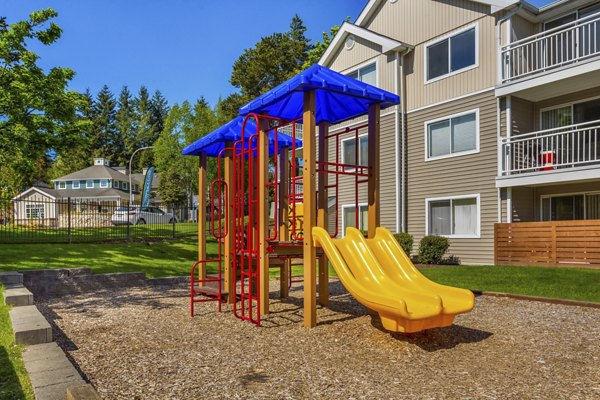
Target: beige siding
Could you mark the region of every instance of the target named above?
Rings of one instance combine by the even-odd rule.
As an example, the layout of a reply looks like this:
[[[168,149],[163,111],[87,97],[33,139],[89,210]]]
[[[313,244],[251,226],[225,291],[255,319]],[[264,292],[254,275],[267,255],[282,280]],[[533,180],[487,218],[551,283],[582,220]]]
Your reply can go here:
[[[353,54],[354,49],[349,51],[342,47],[339,51],[334,61],[329,67],[330,68],[345,74],[349,73],[359,67],[368,65],[375,62],[377,66],[377,86],[393,93],[397,93],[394,69],[396,64],[395,61],[395,54],[379,54],[373,57],[365,58],[361,58],[360,56]]]
[[[383,110],[381,119],[380,132],[381,137],[380,142],[381,171],[380,180],[381,204],[380,212],[381,218],[381,225],[395,232],[396,228],[396,145],[395,113],[389,114],[389,110]],[[342,207],[346,205],[351,206],[355,205],[355,184],[354,177],[348,176],[340,176],[339,181],[338,206],[338,215],[339,233],[342,234]],[[359,187],[359,204],[367,203],[367,183],[361,183]],[[332,138],[329,144],[329,159],[334,162],[336,158],[336,140]],[[340,135],[339,152],[340,162],[342,162],[341,148],[343,140],[354,137],[354,132]],[[366,127],[358,131],[360,135],[367,134]],[[366,124],[366,119],[354,126],[360,126]],[[328,195],[335,196],[335,191],[331,188]],[[331,175],[328,182],[332,184],[335,178]],[[336,127],[332,127],[331,132],[336,132]],[[335,223],[332,217],[330,223]],[[334,229],[332,224],[329,231]]]
[[[399,0],[395,3],[385,1],[373,15],[372,19],[364,24],[365,28],[411,45],[418,45],[432,38],[464,25],[489,13],[490,7],[476,2],[465,0],[446,0],[442,1],[428,0]]]
[[[339,47],[338,51],[329,67],[330,68],[337,71],[345,71],[353,68],[360,64],[366,63],[368,60],[375,59],[381,54],[381,47],[366,40],[359,37],[355,37],[355,45],[348,51],[343,44]]]
[[[53,219],[57,218],[57,207],[54,200],[47,196],[36,191],[31,191],[31,192],[15,201],[14,206],[15,218],[19,220],[26,220],[26,205],[29,204],[44,203],[44,219]]]
[[[496,100],[492,91],[448,104],[409,114],[408,119],[408,231],[414,235],[415,243],[419,242],[426,230],[425,199],[429,198],[475,194],[480,194],[480,207],[481,237],[477,239],[451,239],[451,247],[448,253],[459,257],[462,263],[470,264],[477,263],[489,264],[493,262],[493,224],[497,221],[498,199],[495,181],[497,170],[496,123]],[[480,153],[425,162],[425,121],[443,117],[479,108],[480,128]]]
[[[407,56],[407,107],[408,111],[483,90],[494,86],[496,82],[496,58],[495,35],[495,18],[487,16],[474,22],[478,27],[478,39],[479,43],[478,52],[478,66],[460,73],[425,84],[425,57],[426,45],[422,44],[415,47],[414,51]],[[457,30],[457,29],[445,31],[443,35]],[[431,36],[432,41],[435,41],[435,37]]]
[[[537,33],[537,26],[539,25],[530,22],[518,15],[514,15],[511,20],[512,28],[512,42],[522,39],[526,38]]]
[[[512,97],[511,102],[512,131],[512,136],[529,133],[535,131],[534,116],[534,104],[526,100],[515,97]]]
[[[512,189],[512,222],[530,222],[535,221],[534,206],[534,189],[527,187],[516,187]]]

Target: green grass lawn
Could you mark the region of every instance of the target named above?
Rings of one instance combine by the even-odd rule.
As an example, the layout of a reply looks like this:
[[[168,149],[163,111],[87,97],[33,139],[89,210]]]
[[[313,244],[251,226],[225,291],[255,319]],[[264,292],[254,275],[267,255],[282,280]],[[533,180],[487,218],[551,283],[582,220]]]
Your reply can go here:
[[[23,346],[18,346],[14,344],[11,324],[7,306],[0,304],[0,399],[19,399],[34,400],[33,390],[21,356]],[[0,297],[3,297],[3,289],[0,285]]]
[[[150,277],[177,276],[187,275],[191,266],[197,258],[197,239],[193,235],[177,239],[146,243],[142,242],[61,244],[26,244],[0,245],[0,271],[30,269],[91,267],[94,273],[123,272],[143,271]],[[423,269],[423,273],[431,279],[440,283],[475,290],[490,291],[558,298],[600,302],[600,270],[593,270],[577,268],[520,267],[516,266],[451,266],[445,267]],[[212,258],[217,256],[217,244],[213,238],[209,238],[207,245],[208,258]],[[279,269],[271,269],[270,274],[271,278],[278,277]],[[302,274],[302,267],[294,267],[294,274]],[[216,272],[214,266],[209,268],[209,272]]]
[[[427,268],[420,270],[430,279],[443,284],[475,290],[484,291],[493,291],[536,296],[566,299],[600,302],[600,270],[576,268],[524,267],[514,266],[458,266],[454,267]]]
[[[14,226],[6,227],[0,225],[0,244],[23,243],[34,243],[38,242],[53,243],[67,242],[69,234],[68,228],[37,228]],[[189,222],[181,222],[175,224],[175,232],[172,224],[156,224],[134,225],[129,226],[129,237],[133,239],[156,238],[168,238],[185,236],[197,234],[197,224]],[[128,225],[119,225],[119,226],[80,228],[71,228],[72,243],[89,242],[97,242],[115,240],[126,240],[128,237]]]

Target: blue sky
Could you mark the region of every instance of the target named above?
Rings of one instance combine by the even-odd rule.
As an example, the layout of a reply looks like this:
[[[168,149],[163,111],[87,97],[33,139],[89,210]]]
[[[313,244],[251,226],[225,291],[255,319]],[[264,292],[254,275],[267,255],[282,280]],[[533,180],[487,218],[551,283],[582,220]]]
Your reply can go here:
[[[63,1],[37,0],[4,0],[0,14],[8,18],[9,23],[25,19],[30,12],[42,8],[51,7],[60,13],[57,22],[64,31],[61,39],[50,47],[31,46],[40,55],[42,67],[65,66],[72,68],[77,74],[70,87],[81,92],[89,87],[95,94],[105,82],[116,93],[125,83],[135,92],[143,84],[151,90],[160,89],[171,104],[188,100],[193,101],[202,95],[213,105],[220,96],[224,97],[236,90],[228,83],[232,64],[245,48],[251,47],[263,36],[287,30],[291,19],[296,12],[303,19],[308,29],[307,35],[314,40],[320,39],[322,31],[328,31],[332,25],[339,24],[348,16],[353,20],[357,17],[367,0],[173,0],[166,1],[154,0],[67,0]],[[529,1],[539,6],[552,2],[547,0]]]
[[[72,68],[77,74],[70,86],[74,90],[82,91],[89,87],[95,94],[105,82],[116,93],[125,83],[135,92],[143,83],[151,90],[160,89],[170,102],[193,101],[203,94],[213,105],[220,96],[224,97],[236,90],[228,83],[232,65],[245,48],[251,47],[263,36],[287,30],[292,17],[298,12],[308,28],[308,37],[319,40],[323,31],[328,31],[332,25],[340,24],[348,15],[354,20],[363,8],[362,0],[265,0],[255,1],[233,0],[171,0],[167,1],[151,0],[79,0],[59,1],[37,0],[3,0],[0,15],[7,16],[9,23],[24,19],[31,11],[48,7],[53,8],[60,14],[56,21],[63,30],[62,38],[50,47],[32,46],[42,57],[42,67],[65,66]]]

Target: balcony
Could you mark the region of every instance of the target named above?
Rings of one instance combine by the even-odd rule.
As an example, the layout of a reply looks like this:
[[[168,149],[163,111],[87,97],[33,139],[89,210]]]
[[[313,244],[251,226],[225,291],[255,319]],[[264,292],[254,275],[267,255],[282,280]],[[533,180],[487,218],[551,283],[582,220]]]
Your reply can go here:
[[[502,84],[583,61],[600,55],[600,12],[561,26],[511,43],[501,48],[501,58],[503,67]]]
[[[556,88],[566,93],[576,85],[579,90],[589,87],[590,83],[600,81],[599,67],[595,64],[600,63],[600,12],[505,45],[500,48],[501,75],[499,79],[500,86],[497,95],[504,95],[539,87],[551,83],[555,83],[557,87],[549,87],[546,93],[537,93],[529,98],[521,92],[520,96],[533,101],[539,100],[547,94],[556,96]],[[575,77],[581,78],[584,74],[589,74],[584,79],[568,80]]]
[[[497,180],[497,187],[506,187],[518,185],[551,183],[587,179],[594,179],[600,177],[600,120],[587,122],[500,139],[501,157],[500,175]],[[509,178],[520,178],[515,181]]]

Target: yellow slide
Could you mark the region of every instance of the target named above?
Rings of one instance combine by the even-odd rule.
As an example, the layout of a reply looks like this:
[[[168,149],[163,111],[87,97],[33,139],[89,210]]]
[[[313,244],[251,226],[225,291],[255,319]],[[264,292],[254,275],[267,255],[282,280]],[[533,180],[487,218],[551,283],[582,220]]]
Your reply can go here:
[[[416,332],[426,329],[451,325],[456,314],[470,311],[474,305],[474,296],[470,291],[440,285],[430,281],[417,270],[390,232],[383,228],[378,228],[374,239],[365,239],[359,230],[347,227],[346,237],[342,239],[331,239],[327,231],[316,226],[313,230],[313,239],[324,251],[342,283],[359,302],[379,314],[384,328],[394,332]]]

